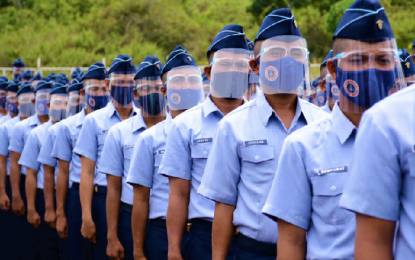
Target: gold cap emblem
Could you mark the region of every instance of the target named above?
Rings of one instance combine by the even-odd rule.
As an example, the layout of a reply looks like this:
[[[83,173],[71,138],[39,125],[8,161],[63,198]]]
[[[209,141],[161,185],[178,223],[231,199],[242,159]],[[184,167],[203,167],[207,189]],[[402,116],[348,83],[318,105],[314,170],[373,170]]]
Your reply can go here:
[[[405,64],[408,69],[409,69],[410,65],[410,63],[408,62]]]
[[[187,58],[191,63],[192,61],[192,60],[191,56],[188,56]]]
[[[294,20],[294,24],[295,28],[298,28],[298,24],[297,24],[296,20]]]
[[[383,28],[383,23],[385,23],[381,20],[379,20],[375,23],[377,24],[379,29],[382,30]]]
[[[160,69],[160,65],[158,63],[156,66],[159,71]]]

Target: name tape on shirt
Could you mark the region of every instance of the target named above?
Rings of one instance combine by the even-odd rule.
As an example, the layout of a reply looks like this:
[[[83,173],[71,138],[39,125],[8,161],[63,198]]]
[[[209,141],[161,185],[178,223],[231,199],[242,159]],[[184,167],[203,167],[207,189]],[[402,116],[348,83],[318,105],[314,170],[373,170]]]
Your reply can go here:
[[[129,144],[131,145],[124,145],[124,149],[134,148],[135,145],[133,144]]]
[[[318,172],[319,177],[320,175],[324,175],[332,173],[341,172],[346,172],[348,171],[348,167],[346,166],[341,166],[343,167],[338,167],[326,169],[320,170]]]
[[[412,147],[412,152],[415,153],[415,143]]]
[[[108,134],[109,130],[101,130],[101,133],[99,134],[103,135]]]
[[[165,151],[166,150],[158,150],[157,153],[157,155],[164,155]]]
[[[214,138],[202,138],[200,139],[195,139],[192,141],[194,145],[198,144],[211,143],[212,143],[213,139]]]
[[[262,139],[264,140],[254,140],[244,141],[244,146],[262,145],[268,145],[267,139]]]

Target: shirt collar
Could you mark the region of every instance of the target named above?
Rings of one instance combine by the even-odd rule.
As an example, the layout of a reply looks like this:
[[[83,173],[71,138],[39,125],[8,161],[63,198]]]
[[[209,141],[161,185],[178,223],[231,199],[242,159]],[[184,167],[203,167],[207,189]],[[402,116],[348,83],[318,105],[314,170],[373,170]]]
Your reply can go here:
[[[133,132],[135,132],[141,129],[142,128],[147,129],[147,127],[143,119],[143,115],[142,117],[141,113],[138,113],[133,119],[132,133]]]
[[[171,124],[172,120],[172,117],[170,113],[167,113],[164,125],[164,131],[165,135],[167,135],[170,129]]]
[[[76,126],[79,127],[77,126],[82,126],[85,118],[85,108],[81,110],[76,121]]]
[[[32,116],[27,119],[29,124],[30,125],[28,126],[41,125],[41,123],[39,119],[37,114],[36,114]]]
[[[118,112],[112,102],[111,100],[105,108],[106,109],[109,111],[108,116],[110,118],[115,115],[119,116]],[[131,112],[130,118],[140,113],[140,110],[133,105],[132,110],[132,114]]]
[[[330,115],[330,119],[332,122],[333,128],[338,137],[341,144],[344,144],[351,135],[356,128],[353,124],[343,113],[340,109],[337,101],[335,105],[333,108],[332,114]]]
[[[203,110],[205,119],[209,114],[210,114],[216,111],[217,111],[222,114],[217,107],[213,102],[211,99],[211,94],[209,94],[206,98],[206,99],[203,104]]]

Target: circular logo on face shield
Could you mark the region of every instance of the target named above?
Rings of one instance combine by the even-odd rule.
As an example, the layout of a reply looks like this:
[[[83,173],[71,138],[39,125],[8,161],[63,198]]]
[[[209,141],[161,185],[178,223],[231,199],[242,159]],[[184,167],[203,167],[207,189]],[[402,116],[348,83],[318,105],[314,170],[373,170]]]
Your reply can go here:
[[[320,103],[323,103],[324,101],[324,96],[319,96],[318,99]]]
[[[331,89],[331,93],[335,96],[338,96],[339,94],[339,89],[337,85],[333,85]]]
[[[358,96],[359,92],[359,87],[357,83],[355,81],[351,80],[346,80],[344,83],[344,88],[346,92],[349,96],[354,97]]]
[[[92,98],[91,97],[88,101],[89,105],[92,107],[96,106],[95,105],[95,100]]]
[[[173,104],[179,104],[181,100],[181,98],[179,94],[175,93],[173,93],[172,95],[171,93],[170,99]]]
[[[43,104],[39,104],[38,107],[40,111],[44,111],[44,105]]]
[[[8,109],[10,111],[14,110],[13,109],[13,105],[11,104],[9,104]]]
[[[265,76],[267,80],[271,81],[275,81],[278,77],[278,72],[276,68],[272,66],[270,66],[266,68],[265,72]]]

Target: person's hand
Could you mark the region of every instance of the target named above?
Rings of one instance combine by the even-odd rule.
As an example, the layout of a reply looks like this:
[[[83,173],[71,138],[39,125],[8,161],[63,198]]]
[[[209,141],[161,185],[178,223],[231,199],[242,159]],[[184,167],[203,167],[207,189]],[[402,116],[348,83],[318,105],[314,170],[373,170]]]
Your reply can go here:
[[[10,200],[6,193],[4,191],[1,195],[0,193],[0,210],[7,211],[10,209]]]
[[[19,216],[23,216],[25,213],[25,206],[23,201],[21,197],[19,196],[15,196],[17,197],[13,197],[12,204],[12,210],[15,215]]]
[[[36,228],[38,228],[40,226],[41,222],[41,220],[39,215],[36,210],[35,212],[34,210],[32,211],[28,211],[27,219],[29,223],[35,227]]]
[[[180,251],[176,251],[177,250],[173,251],[169,251],[168,254],[168,260],[183,260],[182,256]]]
[[[83,221],[81,229],[81,234],[82,234],[84,238],[88,239],[90,241],[95,244],[96,242],[96,228],[95,224],[92,219],[87,220]]]
[[[55,229],[56,227],[56,219],[57,221],[56,212],[52,209],[47,209],[45,212],[44,219],[45,223],[47,223],[51,228]]]
[[[59,236],[61,239],[68,238],[68,229],[66,216],[57,216],[56,224],[56,228]]]
[[[124,248],[120,242],[119,239],[108,239],[108,243],[106,252],[108,256],[111,260],[119,260],[124,259]]]

